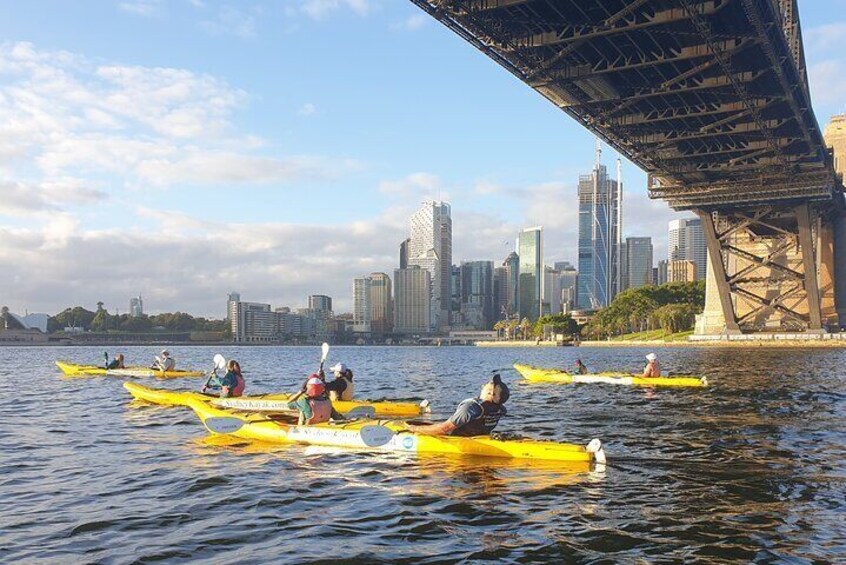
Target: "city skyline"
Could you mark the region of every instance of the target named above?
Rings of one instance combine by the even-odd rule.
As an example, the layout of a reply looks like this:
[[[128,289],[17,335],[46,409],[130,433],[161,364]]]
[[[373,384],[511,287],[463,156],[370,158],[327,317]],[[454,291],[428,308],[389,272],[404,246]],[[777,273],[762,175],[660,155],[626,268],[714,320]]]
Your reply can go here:
[[[68,6],[35,2],[0,7],[0,117],[0,265],[10,276],[0,283],[0,296],[13,311],[57,312],[68,305],[94,306],[100,299],[112,310],[125,310],[128,298],[140,292],[149,313],[185,310],[207,317],[222,317],[219,296],[234,288],[258,300],[298,306],[313,292],[336,297],[338,311],[350,311],[349,281],[356,275],[395,265],[396,245],[404,236],[408,213],[427,197],[454,203],[454,262],[506,256],[522,226],[543,224],[547,263],[577,260],[573,200],[578,173],[591,161],[593,137],[577,124],[409,4],[370,1],[325,3],[304,1],[278,6],[228,6],[214,2],[122,2]],[[803,29],[814,106],[822,128],[844,105],[846,54],[833,48],[846,27],[846,1],[833,0],[825,5],[801,4]],[[645,174],[624,161],[624,235],[652,236],[656,257],[666,257],[666,222],[680,217],[661,202],[645,198]],[[361,69],[377,69],[392,73],[390,82]],[[529,139],[521,145],[506,142],[513,138]],[[303,38],[318,38],[304,50]]]

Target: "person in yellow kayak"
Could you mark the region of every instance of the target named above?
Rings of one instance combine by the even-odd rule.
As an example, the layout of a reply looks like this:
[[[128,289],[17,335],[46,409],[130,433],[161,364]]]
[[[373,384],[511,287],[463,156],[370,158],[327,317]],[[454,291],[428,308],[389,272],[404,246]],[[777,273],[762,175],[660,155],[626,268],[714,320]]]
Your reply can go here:
[[[218,394],[220,398],[235,397],[242,396],[245,388],[245,380],[242,375],[240,365],[236,360],[230,360],[227,365],[227,373],[221,378],[215,374],[203,388],[202,391],[205,394]]]
[[[354,395],[353,373],[344,363],[338,363],[329,369],[335,374],[335,380],[325,383],[326,390],[329,395],[330,400],[335,401],[341,400],[346,401],[352,400]]]
[[[577,374],[583,375],[584,374],[588,374],[588,369],[583,363],[580,359],[577,359],[574,369],[574,373]]]
[[[446,435],[468,437],[489,435],[507,411],[504,405],[510,396],[509,388],[503,383],[499,374],[495,374],[491,380],[482,386],[479,397],[466,399],[459,404],[454,414],[447,421],[428,425],[408,425],[408,429],[413,432],[435,436]]]
[[[642,377],[645,378],[654,378],[661,377],[661,371],[657,356],[655,353],[650,353],[645,356],[647,361],[647,363],[643,370]]]
[[[106,370],[119,369],[125,369],[124,359],[124,355],[122,353],[118,353],[114,359],[106,365]]]
[[[297,399],[288,403],[288,408],[292,410],[298,410],[299,414],[298,425],[307,425],[327,422],[330,420],[333,411],[332,404],[326,394],[324,383],[317,374],[311,374],[306,382],[305,389],[305,394],[301,393]]]
[[[161,351],[161,355],[156,357],[151,369],[162,371],[170,371],[174,370],[176,366],[176,362],[174,358],[170,356],[169,351],[165,349]]]

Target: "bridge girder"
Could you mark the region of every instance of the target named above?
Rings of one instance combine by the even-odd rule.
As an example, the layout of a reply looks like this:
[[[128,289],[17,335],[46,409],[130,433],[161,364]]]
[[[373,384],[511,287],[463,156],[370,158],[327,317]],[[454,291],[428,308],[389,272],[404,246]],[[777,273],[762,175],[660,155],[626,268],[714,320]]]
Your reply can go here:
[[[708,203],[713,195],[715,204],[736,205],[801,198],[827,200],[843,198],[810,104],[795,0],[411,0],[591,130],[651,175],[650,196],[667,200],[676,209],[688,209]]]

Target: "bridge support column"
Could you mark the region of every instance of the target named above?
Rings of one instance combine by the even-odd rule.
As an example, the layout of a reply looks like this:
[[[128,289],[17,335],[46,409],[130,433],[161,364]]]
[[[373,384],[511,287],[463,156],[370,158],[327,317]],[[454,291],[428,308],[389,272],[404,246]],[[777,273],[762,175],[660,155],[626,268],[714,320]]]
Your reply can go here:
[[[695,210],[701,219],[709,257],[705,310],[697,321],[696,334],[778,331],[824,332],[823,319],[833,318],[835,269],[834,239],[831,224],[818,210],[806,204],[791,207],[766,205],[751,209]],[[846,227],[841,231],[846,236]]]
[[[833,215],[831,224],[832,228],[834,260],[834,282],[835,302],[839,327],[846,327],[846,214],[842,211],[836,211]]]

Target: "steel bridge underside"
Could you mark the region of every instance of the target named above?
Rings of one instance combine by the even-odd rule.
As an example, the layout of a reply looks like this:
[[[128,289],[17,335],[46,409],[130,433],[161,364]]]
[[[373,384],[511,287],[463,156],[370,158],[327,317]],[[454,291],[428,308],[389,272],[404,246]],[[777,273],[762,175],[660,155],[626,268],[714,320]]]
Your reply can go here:
[[[650,174],[650,197],[665,199],[673,208],[684,209],[793,200],[831,200],[837,185],[831,162],[811,106],[795,0],[411,0],[467,40]]]
[[[649,197],[664,199],[675,209],[695,211],[703,220],[710,261],[709,285],[716,288],[719,301],[705,308],[718,314],[723,332],[757,331],[779,325],[781,330],[819,330],[833,319],[834,231],[844,236],[840,255],[846,253],[846,230],[842,221],[844,192],[811,107],[796,0],[410,0],[556,105],[649,174]],[[846,321],[846,297],[836,307]]]

